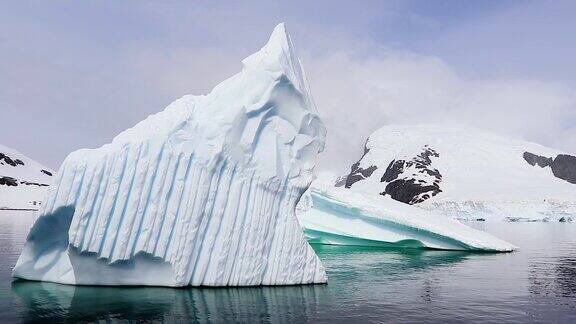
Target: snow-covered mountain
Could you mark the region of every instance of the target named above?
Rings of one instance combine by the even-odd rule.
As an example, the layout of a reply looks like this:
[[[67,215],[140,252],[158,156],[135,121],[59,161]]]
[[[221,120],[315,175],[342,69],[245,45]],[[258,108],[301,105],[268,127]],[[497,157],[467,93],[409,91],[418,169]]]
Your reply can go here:
[[[576,218],[576,157],[538,144],[516,140],[474,129],[425,125],[412,126],[398,125],[383,127],[372,134],[366,142],[363,156],[351,168],[348,174],[338,179],[336,185],[370,195],[385,195],[399,201],[439,212],[455,218],[503,218],[511,220],[534,219],[567,220]]]
[[[115,137],[112,142],[96,149],[84,149],[71,153],[62,164],[43,211],[32,228],[24,249],[14,269],[14,277],[83,285],[227,286],[308,284],[327,282],[326,274],[320,260],[307,242],[295,216],[295,205],[312,180],[316,156],[324,147],[325,129],[317,114],[302,67],[284,27],[281,23],[274,30],[267,44],[259,51],[243,60],[242,71],[219,84],[209,94],[199,96],[187,95]]]
[[[52,182],[53,171],[17,151],[4,146],[0,145],[0,209],[31,209],[35,210],[40,208],[48,187]]]

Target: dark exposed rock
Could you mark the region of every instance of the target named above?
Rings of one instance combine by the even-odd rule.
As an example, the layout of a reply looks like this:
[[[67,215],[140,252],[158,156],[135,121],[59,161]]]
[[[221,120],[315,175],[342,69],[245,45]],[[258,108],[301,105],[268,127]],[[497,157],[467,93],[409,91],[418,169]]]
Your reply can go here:
[[[18,186],[18,184],[17,180],[11,177],[3,176],[5,177],[0,177],[0,185],[13,186]]]
[[[576,156],[573,156],[565,154],[559,154],[553,161],[551,168],[553,173],[556,177],[567,181],[571,183],[576,184]]]
[[[440,173],[437,169],[429,168],[432,162],[431,157],[439,157],[439,154],[435,150],[426,147],[423,152],[419,154],[410,161],[402,160],[393,160],[388,166],[384,174],[381,179],[381,182],[389,182],[395,179],[406,169],[413,166],[418,169],[420,173],[426,173],[440,180],[442,177]]]
[[[416,183],[414,179],[397,179],[387,184],[384,192],[380,194],[384,195],[389,194],[394,199],[409,204],[414,204],[422,202],[431,197],[434,196],[442,191],[437,184],[427,185],[423,185]]]
[[[49,176],[53,176],[54,175],[50,172],[46,170],[42,169],[41,172]]]
[[[381,182],[390,182],[397,178],[403,171],[405,162],[404,160],[392,160],[388,166],[384,174],[381,179]]]
[[[442,177],[440,173],[437,169],[425,169],[421,171],[430,175],[430,176],[436,177],[439,181]]]
[[[439,154],[434,150],[430,148],[426,148],[422,153],[418,155],[416,160],[421,163],[428,166],[432,163],[431,157],[439,157]]]
[[[346,175],[345,188],[349,188],[355,183],[359,181],[367,178],[371,176],[373,172],[378,168],[373,165],[365,169],[360,167],[360,162],[369,151],[365,144],[363,156],[358,161],[352,165],[350,174]]]
[[[3,153],[0,153],[0,161],[3,160],[8,164],[14,167],[18,166],[17,165],[17,163],[9,157]]]
[[[18,165],[25,165],[24,162],[19,159],[15,159],[14,162]]]
[[[553,161],[553,159],[548,157],[538,155],[528,152],[524,152],[523,155],[524,160],[534,167],[537,163],[537,165],[543,168],[551,165]]]
[[[432,157],[439,157],[438,152],[426,146],[423,151],[415,157],[410,160],[394,160],[390,163],[381,179],[381,182],[388,182],[385,189],[380,195],[390,195],[393,199],[410,204],[420,203],[436,195],[442,191],[439,186],[442,176],[438,170],[432,167]],[[416,179],[416,174],[427,174],[431,179]],[[416,173],[404,174],[410,168],[416,169]]]
[[[537,165],[541,167],[550,167],[554,176],[560,179],[567,181],[571,183],[576,184],[576,156],[569,155],[565,154],[559,154],[554,158],[542,156],[537,155],[530,152],[524,152],[523,157],[526,162],[533,166]]]
[[[433,157],[439,157],[439,153],[426,145],[420,153],[408,160],[400,159],[391,161],[382,176],[380,182],[387,183],[385,188],[381,195],[389,195],[394,199],[405,203],[412,204],[419,203],[436,195],[441,192],[440,185],[442,177],[439,171],[431,166]],[[378,165],[372,165],[363,169],[360,165],[369,150],[365,144],[364,152],[360,160],[353,164],[349,174],[336,180],[335,186],[340,187],[351,188],[354,183],[369,178],[378,169]]]
[[[45,186],[49,186],[48,184],[38,183],[35,182],[21,181],[20,184],[29,185],[33,185],[42,187]]]
[[[376,166],[371,166],[365,169],[359,167],[359,163],[358,162],[353,165],[354,171],[347,177],[345,186],[346,188],[350,188],[353,184],[359,181],[367,178],[371,176],[372,174],[377,168]]]

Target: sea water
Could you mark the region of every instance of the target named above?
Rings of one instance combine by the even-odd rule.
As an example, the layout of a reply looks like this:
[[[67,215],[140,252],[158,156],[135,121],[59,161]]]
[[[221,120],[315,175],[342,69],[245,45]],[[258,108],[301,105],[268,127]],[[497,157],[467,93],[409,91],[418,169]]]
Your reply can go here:
[[[329,280],[328,285],[238,288],[187,288],[183,289],[157,288],[81,287],[37,282],[13,281],[10,274],[36,214],[30,212],[0,211],[0,323],[39,321],[71,322],[104,320],[119,321],[212,322],[234,321],[239,322],[454,322],[458,321],[509,322],[576,322],[576,223],[530,223],[476,222],[469,225],[491,233],[518,246],[521,250],[511,253],[499,254],[414,250],[386,250],[378,248],[344,247],[318,245],[314,247],[327,269]]]

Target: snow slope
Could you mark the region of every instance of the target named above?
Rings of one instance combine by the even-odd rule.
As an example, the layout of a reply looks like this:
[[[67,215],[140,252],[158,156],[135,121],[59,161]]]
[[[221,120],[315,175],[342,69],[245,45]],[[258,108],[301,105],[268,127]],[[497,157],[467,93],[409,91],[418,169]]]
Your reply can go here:
[[[0,145],[0,209],[39,209],[46,194],[48,187],[52,182],[53,171],[49,168],[45,167],[17,151],[4,146]]]
[[[508,252],[516,249],[516,247],[489,234],[469,227],[455,220],[449,219],[397,201],[387,197],[379,197],[355,192],[342,188],[337,188],[328,183],[317,180],[313,184],[300,204],[298,216],[300,223],[305,229],[309,242],[323,244],[369,246],[397,248],[430,248],[434,249],[503,252]]]
[[[243,71],[220,83],[205,97],[188,95],[172,103],[163,111],[149,117],[132,128],[121,133],[112,142],[97,149],[83,149],[70,154],[61,167],[42,214],[31,230],[25,248],[12,274],[19,278],[74,284],[108,285],[212,286],[282,285],[326,282],[325,270],[304,236],[295,216],[295,205],[312,180],[316,156],[324,147],[325,129],[317,115],[301,65],[294,53],[290,39],[281,23],[274,30],[268,43],[258,52],[243,60]]]
[[[337,185],[375,197],[385,195],[400,201],[458,218],[527,219],[543,219],[576,218],[576,157],[537,144],[515,140],[473,129],[435,126],[431,125],[398,125],[383,127],[371,135],[366,143],[364,156],[351,169],[350,173]]]

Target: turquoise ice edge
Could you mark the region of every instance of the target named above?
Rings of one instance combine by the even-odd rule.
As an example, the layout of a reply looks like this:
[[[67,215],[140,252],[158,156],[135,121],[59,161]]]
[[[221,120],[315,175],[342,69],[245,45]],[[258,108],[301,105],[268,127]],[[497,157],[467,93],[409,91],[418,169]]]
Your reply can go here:
[[[435,218],[416,208],[397,204],[396,202],[389,202],[383,210],[368,210],[319,192],[312,190],[311,195],[313,203],[312,214],[302,216],[304,231],[309,244],[361,246],[391,249],[416,249],[484,252],[512,252],[516,247],[487,233],[473,229],[455,221]],[[368,237],[362,237],[348,226],[356,227],[359,223],[376,230]],[[339,198],[351,199],[352,193],[346,193],[347,195]],[[404,222],[404,215],[413,215]],[[382,235],[376,234],[380,230]],[[387,215],[388,211],[393,214]]]
[[[304,233],[305,233],[307,239],[310,244],[336,245],[357,246],[392,248],[426,248],[422,242],[418,240],[412,239],[401,240],[396,242],[388,242],[361,238],[343,235],[308,229],[305,229]]]
[[[448,251],[460,252],[483,253],[502,253],[502,251],[480,249],[469,247],[465,249],[455,248],[456,249],[437,248],[425,246],[422,242],[416,239],[408,239],[391,242],[366,239],[350,236],[337,234],[314,230],[306,229],[305,228],[304,233],[309,244],[316,246],[325,245],[347,247],[358,247],[379,248],[387,250],[408,250],[406,251],[421,250]],[[513,251],[505,251],[509,253]]]

